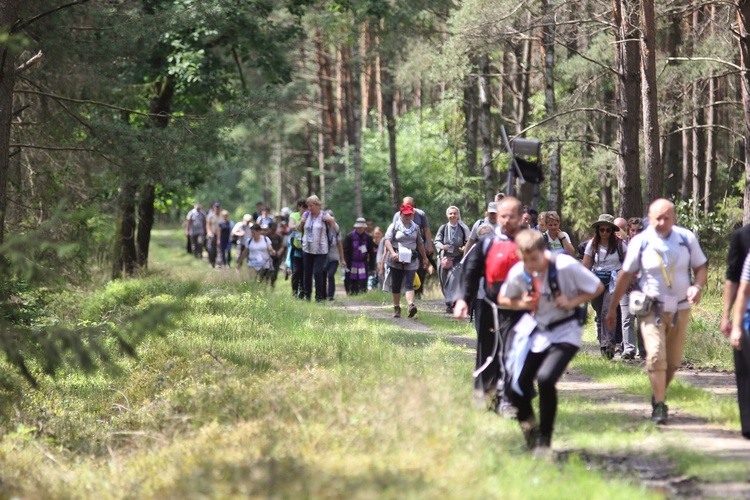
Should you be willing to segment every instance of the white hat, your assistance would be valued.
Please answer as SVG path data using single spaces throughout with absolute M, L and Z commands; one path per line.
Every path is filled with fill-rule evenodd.
M 289 207 L 283 207 L 280 212 L 280 214 L 282 217 L 289 216 L 291 213 L 291 211 Z
M 366 218 L 360 217 L 358 218 L 357 218 L 353 227 L 356 228 L 367 228 Z

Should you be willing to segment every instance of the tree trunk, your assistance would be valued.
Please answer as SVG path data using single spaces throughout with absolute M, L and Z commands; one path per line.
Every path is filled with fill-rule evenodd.
M 351 87 L 353 92 L 352 101 L 353 122 L 351 127 L 352 137 L 350 137 L 351 157 L 351 162 L 354 173 L 354 208 L 356 217 L 363 217 L 362 197 L 361 173 L 361 141 L 360 108 L 358 105 L 361 101 L 360 82 L 362 61 L 360 57 L 359 44 L 359 37 L 355 36 L 351 52 L 352 56 L 351 61 Z
M 136 208 L 137 182 L 130 178 L 124 171 L 121 175 L 121 182 L 118 200 L 118 225 L 115 242 L 112 279 L 120 279 L 124 275 L 128 277 L 133 275 L 137 262 L 135 239 L 136 227 Z
M 676 118 L 669 126 L 669 133 L 666 140 L 666 154 L 665 152 L 667 177 L 666 182 L 666 197 L 675 201 L 680 195 L 682 173 L 680 161 L 682 143 L 681 139 L 682 135 L 678 132 L 679 124 Z M 681 35 L 680 24 L 682 20 L 681 16 L 675 14 L 671 18 L 670 28 L 667 38 L 667 47 L 666 51 L 670 57 L 675 57 L 679 55 L 678 50 L 681 45 Z M 666 98 L 667 102 L 680 102 L 679 91 L 679 87 L 675 86 L 670 86 L 666 91 Z
M 333 147 L 336 142 L 337 133 L 336 126 L 336 113 L 332 82 L 333 78 L 331 69 L 330 58 L 326 48 L 324 35 L 318 30 L 315 37 L 316 58 L 318 73 L 318 85 L 320 93 L 321 110 L 324 136 L 323 148 L 325 159 L 333 155 Z
M 400 207 L 402 199 L 399 180 L 397 164 L 397 144 L 394 93 L 395 92 L 393 80 L 388 69 L 381 62 L 381 88 L 383 91 L 383 111 L 385 115 L 388 135 L 390 179 L 390 196 L 392 207 L 394 212 L 398 211 Z
M 545 19 L 542 31 L 542 42 L 544 61 L 545 101 L 545 109 L 547 118 L 553 116 L 557 113 L 554 82 L 555 46 L 555 37 L 556 27 L 553 7 L 548 0 L 542 0 L 542 11 Z M 553 146 L 549 162 L 550 167 L 548 209 L 560 212 L 562 205 L 561 180 L 561 170 L 559 154 L 559 145 L 556 135 L 553 131 L 549 140 Z
M 716 112 L 715 104 L 716 98 L 716 94 L 717 78 L 712 75 L 709 78 L 709 86 L 707 98 L 708 100 L 705 112 L 706 130 L 705 163 L 704 200 L 704 215 L 708 215 L 713 209 L 714 201 L 712 197 L 713 183 L 715 168 L 715 148 L 716 130 L 715 132 Z
M 10 169 L 10 150 L 11 124 L 13 116 L 13 92 L 15 81 L 16 56 L 9 48 L 6 43 L 1 43 L 3 57 L 0 69 L 0 245 L 4 242 L 5 222 L 5 217 L 7 209 L 7 187 Z M 0 26 L 5 28 L 13 26 L 17 22 L 20 8 L 20 0 L 0 0 Z
M 490 64 L 488 55 L 484 52 L 478 59 L 480 75 L 478 81 L 479 93 L 479 128 L 482 146 L 482 175 L 486 202 L 493 201 L 496 187 L 495 186 L 493 171 L 491 119 L 490 115 L 491 111 L 490 79 L 488 75 L 490 72 Z
M 641 0 L 641 15 L 642 19 L 641 40 L 641 80 L 644 144 L 644 150 L 646 174 L 646 192 L 647 204 L 663 196 L 663 180 L 664 174 L 660 152 L 660 139 L 657 104 L 658 98 L 656 76 L 656 55 L 655 51 L 656 25 L 654 10 L 654 0 Z
M 700 127 L 703 120 L 701 93 L 702 91 L 700 83 L 697 79 L 693 81 L 692 94 L 693 105 L 692 116 L 692 161 L 693 205 L 693 217 L 697 217 L 701 210 L 701 204 L 703 200 L 703 193 L 702 193 L 704 169 L 703 168 L 703 134 Z
M 136 248 L 137 262 L 138 268 L 148 268 L 148 262 L 150 239 L 150 234 L 153 227 L 155 210 L 154 206 L 155 198 L 155 187 L 153 183 L 147 183 L 141 187 L 138 203 L 138 212 L 137 235 Z
M 468 174 L 472 177 L 478 176 L 479 171 L 477 165 L 477 145 L 478 123 L 478 97 L 477 90 L 478 86 L 475 84 L 471 75 L 467 75 L 464 79 L 463 91 L 464 95 L 463 104 L 465 138 L 465 154 Z
M 744 197 L 743 220 L 744 225 L 750 224 L 750 71 L 747 70 L 750 68 L 750 0 L 739 0 L 737 7 L 737 15 L 739 36 L 738 40 L 740 57 L 740 65 L 743 70 L 740 73 L 740 80 L 742 95 L 745 145 L 744 149 L 745 167 L 745 178 Z
M 687 202 L 692 197 L 692 168 L 691 155 L 692 149 L 690 132 L 688 128 L 687 118 L 682 121 L 682 130 L 681 134 L 682 138 L 682 168 L 681 191 L 681 200 Z

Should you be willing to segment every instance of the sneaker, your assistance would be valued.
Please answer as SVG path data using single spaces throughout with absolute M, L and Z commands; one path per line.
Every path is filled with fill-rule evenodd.
M 663 403 L 655 403 L 653 409 L 651 418 L 654 423 L 658 425 L 664 425 L 667 423 L 668 409 L 667 404 Z
M 524 421 L 519 421 L 519 424 L 523 433 L 528 449 L 533 449 L 536 445 L 539 435 L 539 428 L 537 424 L 534 416 L 533 415 Z
M 600 348 L 602 356 L 608 360 L 612 360 L 614 357 L 615 352 L 613 351 L 615 350 L 610 347 L 603 346 Z
M 408 310 L 407 308 L 409 318 L 413 318 L 416 314 L 418 310 L 414 303 L 412 303 L 408 305 Z
M 401 316 L 401 310 L 400 306 L 394 306 L 394 310 L 393 317 L 396 318 L 400 318 Z
M 546 436 L 539 434 L 533 447 L 532 452 L 532 457 L 536 460 L 547 460 L 552 458 L 553 454 L 551 447 L 551 436 Z
M 495 410 L 496 413 L 503 418 L 511 420 L 516 418 L 517 414 L 517 409 L 508 401 L 504 399 L 500 399 L 499 403 L 496 405 Z
M 453 307 L 451 306 L 446 306 L 445 314 L 453 314 Z
M 626 352 L 622 354 L 621 359 L 624 360 L 633 360 L 635 357 L 635 353 L 631 351 L 632 352 Z

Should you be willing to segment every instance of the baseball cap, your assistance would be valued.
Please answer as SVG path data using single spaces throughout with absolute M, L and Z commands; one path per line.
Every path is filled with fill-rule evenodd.
M 412 214 L 414 213 L 414 209 L 411 205 L 403 204 L 400 208 L 400 212 L 403 214 Z
M 487 212 L 492 213 L 497 213 L 498 211 L 498 204 L 495 202 L 489 202 L 487 208 Z

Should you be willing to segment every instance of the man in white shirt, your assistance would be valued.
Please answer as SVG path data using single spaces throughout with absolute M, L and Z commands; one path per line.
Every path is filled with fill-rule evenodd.
M 707 280 L 707 259 L 693 233 L 687 229 L 675 225 L 676 215 L 674 205 L 666 199 L 657 199 L 649 207 L 649 227 L 631 239 L 629 248 L 611 300 L 616 304 L 627 290 L 635 274 L 640 272 L 640 289 L 654 301 L 647 314 L 639 317 L 647 353 L 647 367 L 653 392 L 652 407 L 652 420 L 659 425 L 667 422 L 666 390 L 681 362 L 691 306 L 700 303 L 702 290 Z M 616 309 L 610 309 L 606 317 L 606 324 L 610 329 L 614 326 L 616 319 Z M 690 270 L 695 274 L 695 282 L 691 284 Z
M 220 231 L 219 224 L 221 221 L 220 212 L 221 214 L 221 206 L 219 202 L 214 202 L 206 217 L 206 243 L 208 252 L 209 262 L 213 268 L 215 267 L 218 247 L 218 238 Z

